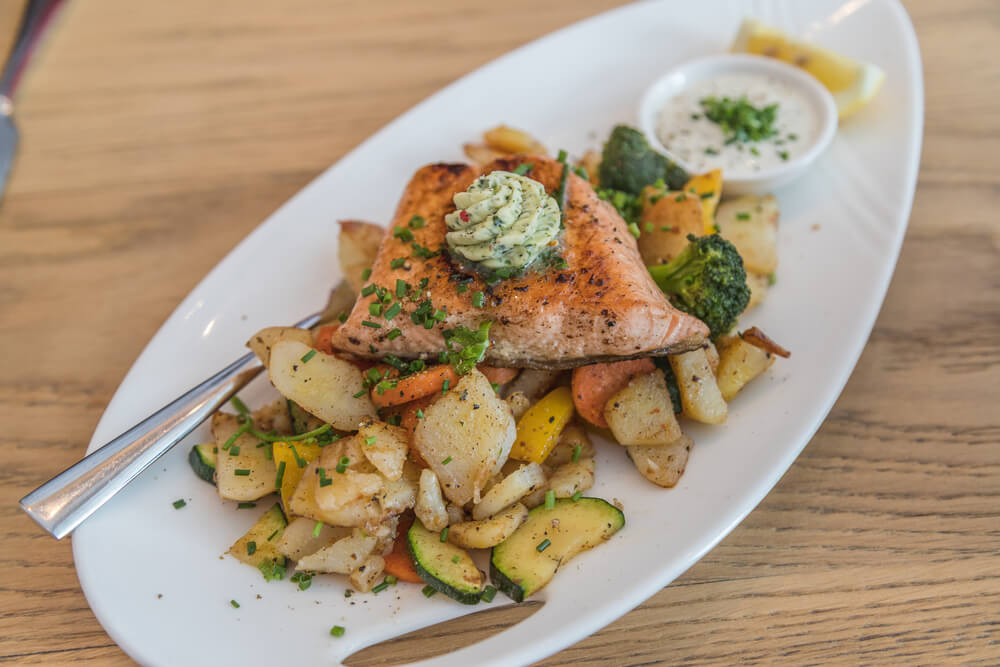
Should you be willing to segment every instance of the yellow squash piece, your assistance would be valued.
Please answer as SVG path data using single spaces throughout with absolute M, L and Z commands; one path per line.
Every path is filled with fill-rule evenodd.
M 705 235 L 713 234 L 717 231 L 715 225 L 715 212 L 720 200 L 723 184 L 723 175 L 721 169 L 715 169 L 706 173 L 693 176 L 683 188 L 686 193 L 696 194 L 700 197 L 704 224 L 703 231 Z
M 564 386 L 553 390 L 540 400 L 525 413 L 517 423 L 517 436 L 509 458 L 542 464 L 556 445 L 563 430 L 575 414 L 571 389 Z
M 814 76 L 834 95 L 840 118 L 845 118 L 865 106 L 877 93 L 886 77 L 884 71 L 875 65 L 857 61 L 827 49 L 793 38 L 777 29 L 748 18 L 743 23 L 731 48 L 731 52 L 741 52 L 773 57 L 801 68 Z
M 280 470 L 282 463 L 284 463 L 284 470 L 281 476 L 280 494 L 283 507 L 289 513 L 289 502 L 308 464 L 319 457 L 322 449 L 318 444 L 301 442 L 274 442 L 273 447 L 273 458 L 276 467 Z M 303 462 L 301 468 L 299 462 Z

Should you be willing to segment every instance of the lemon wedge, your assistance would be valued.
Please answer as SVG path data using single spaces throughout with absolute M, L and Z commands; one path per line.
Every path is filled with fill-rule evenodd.
M 832 93 L 837 104 L 839 117 L 843 119 L 858 111 L 874 98 L 886 77 L 884 71 L 872 64 L 854 60 L 830 50 L 796 39 L 777 29 L 766 25 L 754 19 L 746 18 L 743 22 L 731 48 L 732 52 L 747 53 L 772 57 L 801 68 L 815 77 Z

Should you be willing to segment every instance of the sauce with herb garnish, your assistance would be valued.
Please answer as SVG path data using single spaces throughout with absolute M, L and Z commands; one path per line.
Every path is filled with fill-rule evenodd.
M 779 166 L 808 149 L 819 131 L 819 123 L 807 97 L 792 85 L 776 77 L 757 73 L 742 72 L 725 74 L 698 81 L 667 101 L 659 116 L 657 136 L 671 153 L 698 172 L 719 168 L 729 175 L 751 174 Z
M 521 272 L 551 249 L 560 229 L 560 209 L 555 199 L 548 195 L 541 183 L 518 173 L 497 170 L 477 178 L 466 191 L 455 194 L 453 199 L 457 210 L 444 216 L 449 231 L 446 235 L 446 240 L 453 257 L 481 272 L 490 273 L 499 270 Z

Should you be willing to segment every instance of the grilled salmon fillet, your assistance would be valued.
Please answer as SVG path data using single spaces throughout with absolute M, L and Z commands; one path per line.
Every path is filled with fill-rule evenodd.
M 520 163 L 534 164 L 527 176 L 541 182 L 551 195 L 558 190 L 563 164 L 548 157 L 520 156 L 498 159 L 481 170 L 465 164 L 432 164 L 419 169 L 406 187 L 391 226 L 410 231 L 386 235 L 378 251 L 369 282 L 395 294 L 398 279 L 415 289 L 424 281 L 420 294 L 399 301 L 404 309 L 390 320 L 369 311 L 378 294 L 359 297 L 346 322 L 334 333 L 333 347 L 364 358 L 381 358 L 390 354 L 405 359 L 436 359 L 445 346 L 443 331 L 461 325 L 474 330 L 482 321 L 492 321 L 486 364 L 522 368 L 560 369 L 595 363 L 689 351 L 703 344 L 709 329 L 699 320 L 673 307 L 653 282 L 640 257 L 635 239 L 614 207 L 598 198 L 590 183 L 573 173 L 568 174 L 564 234 L 561 250 L 567 269 L 549 268 L 489 285 L 474 275 L 464 291 L 459 291 L 460 281 L 470 279 L 450 258 L 445 241 L 445 215 L 455 210 L 452 196 L 466 189 L 477 176 L 496 170 L 513 171 Z M 431 330 L 411 320 L 411 313 L 426 299 L 447 315 Z M 475 292 L 483 292 L 486 301 L 481 308 L 474 305 Z M 425 220 L 418 230 L 407 226 L 416 215 Z M 437 252 L 433 257 L 421 259 L 422 248 Z

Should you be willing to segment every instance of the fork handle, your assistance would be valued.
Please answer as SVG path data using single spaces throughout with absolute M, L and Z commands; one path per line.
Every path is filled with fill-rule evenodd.
M 264 368 L 252 353 L 248 353 L 112 440 L 19 500 L 22 509 L 57 540 L 68 534 L 162 455 L 221 407 Z M 295 325 L 307 329 L 320 319 L 318 313 Z
M 12 99 L 21 75 L 26 67 L 34 48 L 38 43 L 47 26 L 59 7 L 63 4 L 65 0 L 29 0 L 26 5 L 22 16 L 20 26 L 12 48 L 0 77 L 0 97 Z

